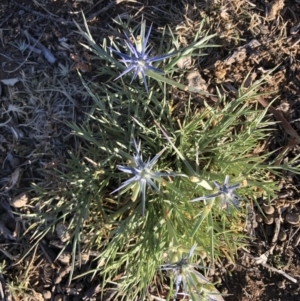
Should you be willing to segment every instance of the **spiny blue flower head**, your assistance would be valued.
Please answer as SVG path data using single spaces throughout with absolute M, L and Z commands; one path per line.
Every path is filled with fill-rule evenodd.
M 195 250 L 197 244 L 194 244 L 190 250 L 187 256 L 181 255 L 181 259 L 173 263 L 164 264 L 160 266 L 160 270 L 172 271 L 175 276 L 174 280 L 175 288 L 175 292 L 174 296 L 173 301 L 175 301 L 179 292 L 180 286 L 182 283 L 182 291 L 181 295 L 189 297 L 189 300 L 206 300 L 213 301 L 217 299 L 211 298 L 214 287 L 209 285 L 209 280 L 194 268 L 200 268 L 200 266 L 196 264 L 188 263 Z M 175 261 L 178 257 L 175 255 Z M 206 283 L 206 286 L 201 285 Z
M 156 185 L 154 181 L 162 182 L 162 177 L 167 176 L 177 176 L 180 174 L 170 173 L 164 173 L 152 170 L 154 166 L 165 149 L 159 152 L 155 157 L 150 160 L 143 162 L 142 156 L 139 151 L 139 149 L 135 140 L 133 140 L 136 152 L 133 156 L 133 160 L 134 166 L 127 166 L 117 165 L 117 168 L 121 171 L 133 175 L 133 177 L 129 179 L 122 183 L 120 187 L 113 191 L 112 194 L 126 187 L 127 187 L 124 192 L 136 185 L 135 187 L 138 191 L 137 195 L 142 194 L 142 215 L 144 216 L 145 211 L 146 195 L 146 189 L 147 185 L 155 190 L 160 193 L 159 189 Z
M 146 79 L 147 71 L 150 70 L 161 74 L 165 73 L 161 70 L 152 66 L 152 63 L 160 61 L 175 54 L 160 55 L 152 57 L 148 57 L 152 49 L 151 47 L 148 51 L 147 43 L 152 29 L 152 23 L 145 38 L 145 21 L 142 21 L 141 28 L 141 35 L 134 39 L 135 45 L 134 46 L 126 33 L 124 32 L 126 38 L 125 43 L 130 53 L 130 55 L 122 53 L 112 48 L 108 47 L 111 51 L 118 55 L 121 59 L 120 62 L 124 63 L 127 67 L 115 80 L 132 71 L 134 72 L 132 78 L 131 83 L 138 76 L 142 78 L 146 90 L 148 93 L 148 88 Z
M 176 262 L 161 265 L 159 269 L 169 271 L 171 270 L 175 275 L 174 281 L 175 287 L 175 292 L 173 300 L 175 301 L 177 297 L 180 287 L 181 283 L 183 283 L 184 292 L 183 295 L 189 295 L 188 292 L 188 285 L 186 285 L 194 282 L 192 281 L 188 281 L 192 279 L 190 274 L 194 274 L 201 278 L 207 283 L 207 279 L 200 273 L 193 269 L 198 266 L 197 265 L 189 263 L 189 260 L 193 254 L 195 250 L 196 246 L 196 244 L 194 244 L 187 255 L 188 256 L 182 256 L 180 260 Z
M 240 184 L 236 184 L 232 186 L 228 186 L 229 176 L 226 175 L 223 185 L 224 186 L 221 186 L 217 183 L 214 180 L 213 182 L 218 191 L 217 193 L 193 199 L 193 200 L 190 201 L 193 202 L 210 199 L 217 197 L 219 197 L 221 201 L 221 205 L 220 203 L 221 208 L 227 207 L 226 208 L 228 213 L 230 214 L 230 207 L 231 203 L 236 209 L 238 209 L 239 199 L 238 195 L 234 194 L 234 190 L 240 187 Z

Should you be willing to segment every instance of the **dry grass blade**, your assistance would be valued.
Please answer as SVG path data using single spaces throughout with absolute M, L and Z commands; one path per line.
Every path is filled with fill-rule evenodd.
M 295 130 L 287 121 L 282 115 L 281 113 L 280 113 L 271 105 L 262 97 L 261 96 L 257 98 L 259 102 L 263 107 L 268 108 L 269 112 L 271 112 L 274 116 L 277 121 L 280 121 L 280 124 L 286 132 L 292 139 L 293 140 L 290 146 L 288 147 L 292 147 L 300 143 L 300 138 L 298 134 Z

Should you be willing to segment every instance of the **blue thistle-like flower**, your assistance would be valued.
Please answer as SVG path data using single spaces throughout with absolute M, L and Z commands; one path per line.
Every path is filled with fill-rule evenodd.
M 190 201 L 193 202 L 219 197 L 221 201 L 220 207 L 222 208 L 226 207 L 228 213 L 230 214 L 230 207 L 231 203 L 236 209 L 238 209 L 239 199 L 238 195 L 234 194 L 234 190 L 240 187 L 240 184 L 236 184 L 232 186 L 228 186 L 229 176 L 226 175 L 223 185 L 224 186 L 221 186 L 217 183 L 214 180 L 213 182 L 215 186 L 218 190 L 218 192 L 210 195 L 197 198 L 196 198 Z
M 142 193 L 142 214 L 144 217 L 146 198 L 146 189 L 147 185 L 152 189 L 153 189 L 160 193 L 160 191 L 154 181 L 160 182 L 164 176 L 181 176 L 180 174 L 172 173 L 164 173 L 156 171 L 152 171 L 154 166 L 161 155 L 165 150 L 165 148 L 161 151 L 153 158 L 150 160 L 149 158 L 147 162 L 143 162 L 142 156 L 139 151 L 139 149 L 135 140 L 133 140 L 136 152 L 136 154 L 132 156 L 134 165 L 133 167 L 129 166 L 125 166 L 117 165 L 117 168 L 121 171 L 133 175 L 133 177 L 129 179 L 122 183 L 123 184 L 111 193 L 112 194 L 126 187 L 127 185 L 127 189 L 124 192 L 135 185 L 136 190 L 138 195 Z
M 197 265 L 189 263 L 189 260 L 193 254 L 197 245 L 195 243 L 190 250 L 187 256 L 182 255 L 180 260 L 176 262 L 161 265 L 159 269 L 167 271 L 172 271 L 175 275 L 174 279 L 175 291 L 173 301 L 175 301 L 179 292 L 180 286 L 182 282 L 184 292 L 181 294 L 189 296 L 192 289 L 199 291 L 195 286 L 196 284 L 193 275 L 201 279 L 205 283 L 209 281 L 200 273 L 194 269 Z
M 131 83 L 138 75 L 143 80 L 146 91 L 148 92 L 148 88 L 146 80 L 146 75 L 148 70 L 163 74 L 164 72 L 161 70 L 152 66 L 152 63 L 157 62 L 172 56 L 176 53 L 155 56 L 153 57 L 148 57 L 152 49 L 147 50 L 148 46 L 147 45 L 150 34 L 152 27 L 152 23 L 145 38 L 145 21 L 143 21 L 141 25 L 141 35 L 134 39 L 136 45 L 134 46 L 126 33 L 124 32 L 126 38 L 125 43 L 130 53 L 130 55 L 125 54 L 118 51 L 109 47 L 108 48 L 117 55 L 121 57 L 120 62 L 124 63 L 127 67 L 115 80 L 132 71 L 134 72 L 132 78 Z

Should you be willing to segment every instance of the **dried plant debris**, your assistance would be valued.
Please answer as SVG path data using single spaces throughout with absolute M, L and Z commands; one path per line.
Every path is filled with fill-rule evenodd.
M 274 20 L 282 9 L 284 8 L 284 0 L 275 0 L 268 4 L 268 5 L 266 9 L 266 16 L 267 20 Z
M 254 39 L 250 41 L 250 42 L 243 46 L 239 47 L 238 48 L 238 49 L 224 61 L 225 65 L 230 65 L 234 63 L 243 63 L 247 57 L 247 53 L 251 52 L 252 51 L 261 45 L 261 43 L 256 39 Z
M 76 55 L 72 53 L 71 52 L 70 57 L 75 63 L 71 68 L 70 71 L 79 70 L 84 73 L 86 72 L 90 72 L 91 70 L 91 59 L 87 52 L 84 52 L 83 56 L 84 58 L 87 62 L 83 62 L 78 55 Z
M 56 226 L 56 233 L 61 242 L 65 243 L 65 242 L 69 241 L 70 237 L 69 230 L 68 232 L 68 227 L 63 222 L 59 222 Z
M 62 264 L 68 266 L 70 264 L 71 258 L 71 254 L 68 252 L 65 251 L 63 252 L 58 256 L 57 260 Z
M 67 266 L 59 270 L 58 274 L 57 275 L 54 280 L 54 284 L 59 284 L 61 283 L 63 278 L 70 273 L 71 269 L 71 266 Z
M 21 193 L 21 194 L 15 197 L 11 200 L 10 205 L 14 207 L 15 208 L 21 208 L 26 206 L 29 201 L 29 197 L 28 193 Z
M 183 69 L 188 69 L 192 64 L 192 60 L 191 56 L 185 56 L 187 57 L 182 57 L 178 60 L 177 64 L 178 68 Z
M 200 90 L 207 91 L 207 86 L 208 88 L 206 81 L 203 79 L 198 71 L 191 71 L 193 72 L 189 72 L 186 76 L 186 79 L 188 83 L 189 84 L 187 85 Z

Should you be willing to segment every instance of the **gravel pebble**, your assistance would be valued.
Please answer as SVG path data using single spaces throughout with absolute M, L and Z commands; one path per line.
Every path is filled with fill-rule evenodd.
M 282 281 L 278 281 L 277 284 L 278 288 L 283 289 L 285 288 L 285 281 L 284 280 Z
M 263 219 L 265 224 L 270 225 L 274 223 L 274 217 L 272 216 L 265 216 L 267 217 L 263 217 L 265 218 Z
M 286 232 L 284 232 L 280 231 L 278 235 L 278 240 L 281 241 L 285 241 L 287 239 L 287 235 Z
M 191 56 L 186 56 L 188 57 L 182 57 L 178 60 L 177 64 L 178 68 L 183 69 L 188 69 L 188 67 L 190 67 L 192 63 L 192 61 Z
M 286 221 L 291 224 L 294 225 L 298 223 L 300 219 L 299 218 L 299 214 L 295 213 L 288 213 L 285 218 Z
M 43 292 L 43 296 L 45 300 L 50 300 L 52 295 L 51 296 L 51 292 L 48 290 L 44 290 Z
M 40 293 L 36 292 L 35 295 L 35 300 L 38 301 L 44 301 L 43 295 Z
M 65 265 L 69 265 L 71 258 L 71 254 L 67 252 L 62 252 L 62 254 L 59 254 L 61 255 L 57 258 L 59 262 L 60 262 Z
M 267 214 L 271 214 L 270 215 L 274 213 L 275 211 L 274 207 L 269 205 L 263 204 L 262 209 L 263 207 L 263 211 Z
M 14 198 L 13 199 L 10 203 L 14 208 L 20 208 L 25 207 L 29 200 L 29 197 L 27 193 L 23 193 L 19 195 Z
M 191 71 L 193 72 L 189 72 L 186 76 L 187 82 L 188 80 L 188 86 L 191 87 L 201 90 L 207 91 L 207 85 L 205 80 L 203 79 L 198 71 Z
M 69 240 L 70 239 L 70 235 L 69 235 L 67 226 L 65 225 L 61 222 L 59 222 L 56 226 L 56 233 L 59 238 L 62 241 L 60 242 L 65 242 Z

